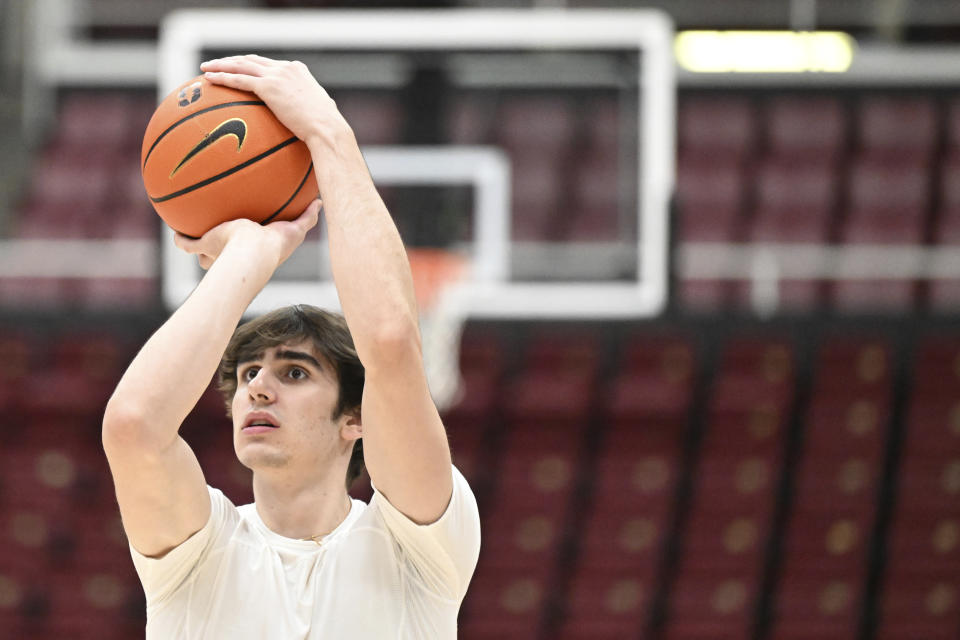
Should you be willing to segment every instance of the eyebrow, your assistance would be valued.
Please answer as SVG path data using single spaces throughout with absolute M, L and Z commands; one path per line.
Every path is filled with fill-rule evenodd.
M 293 350 L 281 350 L 276 352 L 275 357 L 279 360 L 287 360 L 307 362 L 319 370 L 325 370 L 320 361 L 310 354 L 305 352 Z M 264 354 L 256 354 L 258 355 L 238 361 L 238 365 L 261 359 Z
M 309 363 L 319 370 L 323 370 L 322 364 L 313 356 L 306 352 L 290 350 L 283 350 L 276 352 L 276 358 L 280 360 L 288 360 L 303 361 Z

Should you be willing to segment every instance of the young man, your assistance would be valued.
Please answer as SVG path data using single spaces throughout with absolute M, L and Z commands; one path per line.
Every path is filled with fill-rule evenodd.
M 176 245 L 197 257 L 207 273 L 188 299 L 147 342 L 123 376 L 106 409 L 102 435 L 127 536 L 147 598 L 147 638 L 276 639 L 455 638 L 457 613 L 476 563 L 479 547 L 479 520 L 473 494 L 451 462 L 445 431 L 425 383 L 410 270 L 399 235 L 374 187 L 352 132 L 333 102 L 302 64 L 246 55 L 207 62 L 201 68 L 212 82 L 255 92 L 311 150 L 326 217 L 333 274 L 346 320 L 303 306 L 281 310 L 234 331 L 246 307 L 317 222 L 320 202 L 313 203 L 297 220 L 260 225 L 243 219 L 222 224 L 195 240 L 179 236 Z M 177 431 L 219 366 L 223 384 L 229 393 L 236 454 L 253 472 L 254 504 L 237 508 L 206 482 L 196 457 Z M 376 492 L 369 505 L 350 499 L 344 485 L 356 443 L 362 437 L 364 460 Z

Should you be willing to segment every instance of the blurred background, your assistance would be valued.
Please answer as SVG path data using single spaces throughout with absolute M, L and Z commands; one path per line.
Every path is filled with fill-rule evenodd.
M 944 640 L 960 638 L 960 250 L 960 5 L 952 0 L 789 0 L 313 2 L 278 0 L 2 0 L 0 4 L 0 469 L 0 638 L 135 638 L 143 636 L 144 603 L 122 533 L 98 433 L 104 405 L 127 363 L 171 310 L 164 298 L 164 228 L 145 196 L 138 166 L 143 131 L 159 99 L 161 23 L 171 10 L 187 8 L 314 9 L 657 9 L 672 20 L 670 76 L 658 87 L 645 86 L 648 50 L 455 51 L 263 47 L 257 52 L 303 58 L 334 96 L 364 145 L 477 145 L 504 153 L 509 163 L 509 282 L 660 283 L 661 299 L 622 315 L 530 307 L 467 313 L 459 355 L 463 397 L 444 412 L 454 456 L 479 498 L 484 538 L 479 565 L 460 615 L 464 639 L 864 640 Z M 411 247 L 461 247 L 476 241 L 475 184 L 406 187 L 383 183 L 383 193 Z M 212 483 L 238 503 L 250 501 L 249 473 L 235 461 L 221 399 L 210 389 L 182 429 Z M 320 231 L 281 277 L 308 282 L 324 278 Z M 652 164 L 670 184 L 669 206 L 642 207 Z M 668 96 L 668 108 L 652 126 L 641 106 L 650 91 Z M 670 151 L 643 155 L 657 127 L 664 130 Z M 205 56 L 233 52 L 210 46 Z

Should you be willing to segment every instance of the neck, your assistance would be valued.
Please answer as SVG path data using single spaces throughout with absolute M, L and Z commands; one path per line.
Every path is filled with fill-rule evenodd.
M 342 480 L 334 474 L 326 474 L 320 478 L 313 477 L 296 479 L 255 471 L 253 482 L 254 497 L 257 511 L 264 523 L 271 531 L 288 538 L 318 540 L 335 529 L 348 515 L 352 504 Z

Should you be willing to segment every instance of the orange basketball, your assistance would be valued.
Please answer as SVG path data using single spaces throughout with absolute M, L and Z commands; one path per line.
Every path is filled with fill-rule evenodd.
M 200 75 L 175 89 L 159 105 L 147 126 L 142 147 L 141 168 L 147 195 L 160 217 L 173 229 L 191 237 L 198 237 L 221 222 L 239 218 L 248 218 L 261 223 L 295 218 L 319 195 L 307 146 L 281 124 L 264 103 L 255 94 L 212 84 Z

